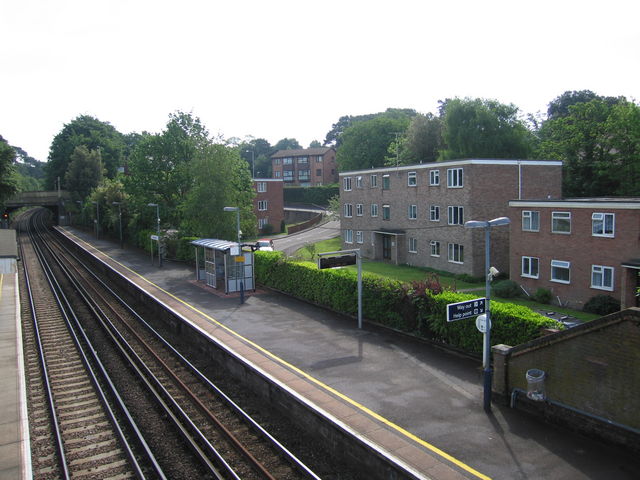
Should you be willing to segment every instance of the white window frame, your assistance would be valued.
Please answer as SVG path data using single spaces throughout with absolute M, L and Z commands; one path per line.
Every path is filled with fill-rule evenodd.
M 352 189 L 352 178 L 350 177 L 344 177 L 343 180 L 343 190 L 346 191 L 351 191 Z
M 378 204 L 373 203 L 371 206 L 370 211 L 371 217 L 378 217 Z
M 259 229 L 265 228 L 263 227 L 270 222 L 268 222 L 268 217 L 264 217 L 266 218 L 259 218 L 258 221 L 258 225 Z
M 463 264 L 464 262 L 464 246 L 461 244 L 452 243 L 448 243 L 448 262 L 452 263 Z
M 440 220 L 440 206 L 438 205 L 431 205 L 430 208 L 430 218 L 429 216 L 430 221 L 439 222 Z
M 430 256 L 435 257 L 440 257 L 440 242 L 438 241 L 433 240 L 431 241 L 430 242 Z
M 435 170 L 430 170 L 429 173 L 429 185 L 432 186 L 438 186 L 440 185 L 440 181 L 439 170 L 437 169 Z
M 522 277 L 538 279 L 539 277 L 539 264 L 540 266 L 539 258 L 537 257 L 521 256 L 521 275 Z M 535 270 L 533 267 L 535 264 Z
M 551 223 L 552 221 L 551 229 L 552 233 L 565 234 L 571 234 L 571 212 L 557 211 L 552 213 L 552 218 Z M 560 230 L 557 228 L 560 224 L 568 221 L 568 231 Z
M 413 171 L 407 173 L 407 186 L 410 187 L 417 187 L 417 173 Z
M 416 204 L 413 204 L 408 206 L 408 219 L 411 220 L 417 220 L 418 216 L 418 209 Z
M 464 206 L 448 206 L 448 225 L 464 225 Z
M 264 211 L 268 210 L 268 201 L 266 200 L 259 200 L 258 203 L 258 211 Z
M 360 175 L 359 175 L 355 177 L 356 179 L 356 188 L 360 188 L 359 189 L 363 188 L 363 177 Z
M 349 218 L 353 217 L 353 204 L 349 203 L 345 203 L 343 209 L 344 216 L 345 218 Z
M 282 159 L 283 161 L 283 165 L 292 165 L 293 163 L 293 158 L 291 157 L 286 157 Z
M 389 190 L 390 188 L 390 175 L 386 174 L 382 176 L 382 189 L 385 190 Z
M 364 240 L 363 231 L 356 231 L 356 243 L 361 244 L 365 243 L 364 242 Z
M 370 187 L 373 188 L 377 188 L 377 176 L 376 174 L 372 174 L 370 177 Z
M 345 229 L 344 231 L 345 233 L 344 238 L 346 243 L 352 244 L 353 242 L 353 230 L 351 229 Z
M 596 289 L 610 291 L 614 291 L 614 279 L 615 269 L 612 267 L 600 265 L 592 265 L 591 274 L 591 288 Z M 609 274 L 610 285 L 605 285 L 606 275 L 607 271 Z M 596 279 L 597 274 L 600 278 L 600 282 L 597 282 Z
M 413 237 L 409 237 L 409 244 L 408 249 L 409 253 L 417 253 L 417 245 L 418 243 L 417 238 Z
M 522 210 L 522 231 L 538 232 L 540 227 L 540 211 L 534 211 Z
M 463 188 L 464 184 L 463 167 L 453 168 L 447 169 L 447 188 Z
M 363 204 L 359 203 L 360 204 L 356 204 L 356 216 L 363 216 Z
M 551 281 L 559 283 L 567 284 L 571 284 L 571 271 L 570 269 L 571 263 L 567 261 L 555 260 L 551 260 Z M 558 278 L 556 275 L 558 269 L 567 270 L 568 274 L 568 281 L 562 278 Z
M 260 193 L 265 193 L 267 190 L 267 182 L 257 182 L 257 192 Z
M 308 164 L 308 157 L 298 157 L 297 159 L 297 163 L 300 164 Z
M 615 213 L 594 212 L 592 215 L 592 236 L 612 238 L 615 236 Z M 608 229 L 607 220 L 610 219 L 610 230 Z M 597 226 L 599 224 L 598 232 L 596 232 Z
M 275 172 L 274 170 L 275 178 L 281 178 L 282 174 L 282 171 L 276 170 Z

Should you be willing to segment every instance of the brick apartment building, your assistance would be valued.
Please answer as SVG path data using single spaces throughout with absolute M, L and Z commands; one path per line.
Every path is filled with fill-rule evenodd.
M 316 186 L 337 183 L 338 179 L 336 160 L 336 150 L 330 147 L 325 147 L 321 148 L 315 148 L 295 150 L 279 150 L 271 156 L 273 177 L 284 181 L 285 186 Z
M 580 310 L 590 298 L 599 294 L 607 294 L 621 301 L 622 309 L 639 305 L 635 296 L 640 268 L 640 197 L 630 198 L 605 198 L 526 201 L 511 201 L 511 254 L 510 277 L 519 283 L 532 295 L 539 287 L 552 291 L 554 301 Z
M 481 229 L 464 229 L 464 222 L 468 220 L 488 220 L 510 214 L 509 199 L 561 198 L 562 162 L 555 161 L 469 159 L 444 162 L 346 172 L 340 174 L 341 229 L 344 248 L 360 248 L 363 256 L 367 258 L 425 267 L 484 278 L 484 235 Z M 509 271 L 509 227 L 498 227 L 492 230 L 492 264 L 501 271 Z
M 258 229 L 260 233 L 264 233 L 264 226 L 268 224 L 272 226 L 274 232 L 279 232 L 281 228 L 281 224 L 284 219 L 284 207 L 283 184 L 282 179 L 258 178 L 254 178 L 253 182 L 256 193 L 254 200 L 254 210 L 258 223 Z

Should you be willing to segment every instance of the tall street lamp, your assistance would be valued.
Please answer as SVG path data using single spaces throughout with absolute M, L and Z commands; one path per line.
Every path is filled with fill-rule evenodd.
M 506 217 L 501 217 L 486 221 L 479 221 L 473 220 L 465 222 L 464 228 L 485 228 L 485 265 L 486 269 L 485 286 L 485 294 L 486 298 L 485 305 L 485 316 L 486 314 L 483 348 L 483 371 L 484 393 L 483 404 L 485 412 L 489 413 L 491 409 L 492 372 L 490 358 L 491 345 L 490 340 L 491 323 L 490 316 L 490 282 L 494 274 L 490 263 L 490 233 L 491 227 L 501 226 L 510 224 L 510 219 Z
M 99 226 L 100 222 L 99 207 L 99 202 L 95 201 L 91 202 L 96 205 L 96 239 L 100 238 L 99 237 Z
M 237 222 L 237 241 L 239 245 L 240 243 L 241 236 L 240 223 L 240 218 L 239 211 L 240 211 L 239 207 L 225 207 L 224 206 L 223 211 L 228 212 L 236 212 Z
M 245 152 L 251 152 L 252 154 L 252 178 L 255 178 L 255 151 L 253 150 L 245 150 Z
M 148 203 L 149 208 L 150 207 L 155 207 L 156 209 L 157 228 L 158 246 L 158 253 L 159 267 L 162 267 L 162 253 L 160 245 L 160 225 L 159 208 L 159 204 L 155 203 Z
M 123 247 L 123 242 L 122 221 L 121 202 L 117 202 L 115 201 L 111 204 L 115 206 L 117 205 L 118 207 L 119 228 L 119 232 L 120 246 L 121 250 Z

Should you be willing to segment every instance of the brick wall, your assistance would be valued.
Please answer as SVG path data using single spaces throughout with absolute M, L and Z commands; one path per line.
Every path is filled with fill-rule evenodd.
M 281 223 L 284 219 L 284 214 L 283 181 L 274 179 L 254 179 L 254 188 L 256 191 L 256 196 L 254 199 L 254 211 L 258 222 L 262 219 L 266 219 L 267 223 L 273 226 L 275 232 L 280 232 Z M 267 210 L 258 210 L 259 201 L 267 201 Z M 265 192 L 258 192 L 258 183 L 260 183 L 266 188 Z
M 555 334 L 549 335 L 515 347 L 500 345 L 493 347 L 494 376 L 493 381 L 493 396 L 507 403 L 514 389 L 527 390 L 526 372 L 530 369 L 540 369 L 546 372 L 545 387 L 548 402 L 534 402 L 521 395 L 516 396 L 515 406 L 550 420 L 567 424 L 572 428 L 636 448 L 640 449 L 640 347 L 640 308 L 631 308 Z M 610 426 L 610 421 L 636 430 L 635 434 L 624 428 Z M 600 417 L 609 421 L 605 422 L 593 417 Z

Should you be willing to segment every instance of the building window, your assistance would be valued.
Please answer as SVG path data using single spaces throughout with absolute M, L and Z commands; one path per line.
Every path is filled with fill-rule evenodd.
M 432 240 L 430 243 L 430 255 L 434 257 L 439 257 L 440 255 L 440 243 L 441 242 Z
M 552 233 L 560 233 L 571 234 L 571 212 L 552 212 Z
M 363 216 L 363 204 L 356 204 L 356 216 Z
M 464 252 L 463 245 L 450 243 L 448 245 L 448 261 L 454 263 L 464 263 Z
M 429 185 L 432 186 L 439 186 L 440 182 L 439 174 L 439 170 L 430 170 L 429 173 Z
M 257 182 L 257 192 L 262 193 L 266 192 L 267 190 L 267 183 L 265 182 Z
M 345 243 L 353 243 L 353 230 L 349 229 L 347 229 L 344 231 L 345 235 Z
M 282 172 L 280 171 L 275 171 L 274 174 L 275 174 L 275 178 L 281 178 L 282 174 Z
M 435 205 L 431 205 L 430 208 L 430 221 L 440 221 L 440 210 L 439 206 Z
M 373 188 L 377 188 L 377 175 L 371 175 L 370 178 L 370 187 Z
M 286 182 L 292 182 L 293 180 L 293 171 L 289 170 L 285 170 L 284 172 L 283 170 L 283 180 Z
M 299 164 L 308 164 L 308 157 L 298 157 L 297 162 Z
M 263 229 L 265 225 L 266 225 L 270 222 L 268 222 L 268 217 L 264 217 L 266 218 L 262 218 L 258 219 L 258 225 L 259 229 Z
M 597 265 L 592 265 L 591 280 L 591 288 L 604 290 L 613 291 L 614 268 L 605 266 Z
M 321 156 L 317 156 L 316 161 L 316 163 L 322 163 L 323 159 L 323 157 Z
M 539 258 L 523 256 L 521 264 L 521 276 L 531 278 L 539 278 Z
M 451 169 L 447 169 L 447 188 L 463 188 L 463 168 L 453 168 Z
M 382 216 L 383 220 L 390 220 L 390 205 L 383 205 L 382 208 Z
M 416 172 L 408 172 L 408 176 L 407 185 L 411 187 L 413 187 L 417 186 L 417 176 Z
M 351 191 L 352 189 L 352 181 L 351 177 L 344 177 L 343 180 L 343 190 L 346 191 Z
M 266 211 L 267 209 L 267 200 L 259 200 L 258 203 L 258 210 L 261 211 Z
M 416 220 L 418 215 L 417 212 L 417 205 L 409 205 L 408 210 L 408 218 L 411 220 Z
M 316 176 L 322 176 L 322 169 L 316 169 Z
M 463 212 L 464 208 L 461 206 L 448 206 L 448 225 L 464 225 L 464 216 Z
M 409 240 L 409 252 L 412 253 L 417 253 L 417 239 L 412 237 L 410 237 Z
M 378 204 L 371 204 L 371 217 L 377 217 L 378 215 Z
M 592 213 L 592 236 L 614 237 L 615 213 Z
M 525 231 L 535 231 L 535 232 L 539 231 L 539 211 L 522 211 L 522 230 Z
M 279 165 L 281 164 L 281 160 L 282 159 L 278 158 L 274 160 L 274 165 Z
M 390 187 L 390 176 L 388 175 L 383 175 L 382 182 L 382 189 L 384 190 L 388 190 Z
M 353 205 L 349 203 L 345 203 L 344 206 L 344 216 L 347 217 L 352 217 L 353 215 Z
M 361 176 L 356 176 L 356 188 L 363 188 L 363 177 Z
M 570 284 L 570 262 L 555 260 L 551 260 L 551 280 L 556 282 Z
M 361 244 L 363 243 L 363 232 L 361 231 L 356 231 L 356 243 Z
M 291 165 L 293 163 L 293 159 L 290 157 L 285 157 L 287 158 L 283 158 L 283 165 Z
M 306 169 L 307 170 L 299 170 L 298 173 L 298 177 L 300 181 L 309 181 L 310 179 L 310 170 Z

